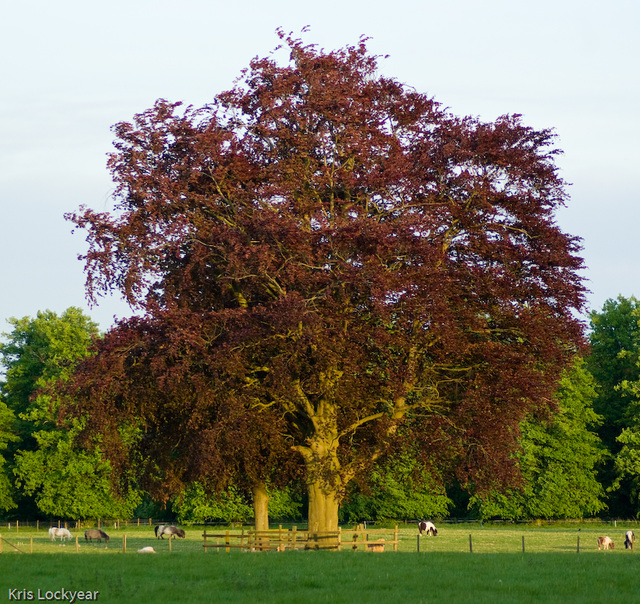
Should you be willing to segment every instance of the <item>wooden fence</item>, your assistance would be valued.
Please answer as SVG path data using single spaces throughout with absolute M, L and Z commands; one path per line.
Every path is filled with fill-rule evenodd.
M 44 520 L 26 521 L 17 520 L 0 522 L 0 530 L 6 527 L 7 531 L 12 531 L 19 532 L 21 529 L 26 530 L 31 529 L 48 531 L 49 527 L 54 526 L 59 528 L 78 529 L 91 528 L 95 526 L 99 527 L 118 529 L 131 527 L 152 526 L 156 524 L 173 524 L 174 521 L 155 520 L 152 518 L 136 518 L 131 520 L 121 520 L 117 519 L 111 520 L 100 519 L 72 520 L 63 520 L 59 519 L 48 521 Z
M 233 549 L 253 551 L 266 551 L 275 550 L 280 551 L 304 549 L 323 550 L 341 550 L 347 546 L 355 551 L 359 550 L 370 551 L 384 551 L 386 546 L 393 546 L 393 551 L 397 551 L 399 540 L 398 526 L 393 529 L 376 529 L 370 530 L 359 527 L 351 530 L 338 528 L 336 532 L 311 532 L 307 530 L 298 530 L 295 526 L 290 529 L 277 528 L 263 531 L 247 530 L 243 529 L 240 533 L 229 531 L 214 533 L 204 532 L 202 536 L 204 540 L 203 546 L 205 553 L 209 548 L 224 549 L 227 553 Z

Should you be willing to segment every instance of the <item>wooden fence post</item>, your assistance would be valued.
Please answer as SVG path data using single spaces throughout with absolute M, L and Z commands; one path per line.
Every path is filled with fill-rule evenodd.
M 525 553 L 525 537 L 523 534 L 522 539 L 522 552 Z
M 577 553 L 581 552 L 580 551 L 580 537 L 578 534 L 577 541 Z
M 417 552 L 420 552 L 420 536 L 418 533 L 417 538 Z
M 472 536 L 473 535 L 469 534 L 469 545 L 470 553 L 473 553 L 472 542 Z
M 228 529 L 225 534 L 225 543 L 226 545 L 225 550 L 228 554 L 230 551 L 230 546 L 229 548 L 230 542 L 230 532 Z

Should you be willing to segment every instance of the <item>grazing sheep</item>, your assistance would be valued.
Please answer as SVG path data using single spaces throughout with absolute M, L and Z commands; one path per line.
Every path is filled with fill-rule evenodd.
M 605 550 L 610 549 L 614 549 L 614 544 L 612 540 L 607 536 L 600 536 L 602 537 L 598 537 L 598 550 L 604 549 Z
M 169 535 L 170 540 L 172 536 L 181 538 L 185 538 L 185 530 L 172 526 L 160 525 L 156 527 L 156 537 L 161 539 L 165 539 L 163 535 Z
M 426 534 L 432 536 L 436 536 L 438 532 L 435 526 L 432 522 L 424 520 L 418 523 L 418 527 L 420 536 L 422 536 L 426 531 Z
M 625 544 L 625 549 L 634 549 L 635 536 L 633 531 L 631 530 L 630 530 L 625 533 L 625 539 L 624 546 Z
M 63 541 L 66 539 L 72 539 L 73 537 L 68 529 L 64 528 L 51 527 L 49 530 L 49 535 L 51 540 L 54 541 L 56 540 L 56 537 L 60 537 L 61 541 Z
M 100 529 L 90 529 L 85 532 L 85 541 L 93 541 L 95 538 L 100 544 L 103 538 L 107 544 L 109 541 L 109 536 L 105 532 Z
M 156 553 L 152 546 L 147 546 L 137 550 L 137 553 L 150 553 L 154 554 Z

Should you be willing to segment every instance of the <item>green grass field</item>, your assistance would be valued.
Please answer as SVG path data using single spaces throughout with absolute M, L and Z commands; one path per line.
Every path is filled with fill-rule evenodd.
M 151 602 L 155 604 L 191 602 L 437 602 L 587 602 L 636 601 L 640 596 L 640 552 L 623 549 L 624 531 L 633 525 L 584 524 L 549 527 L 456 525 L 440 525 L 437 538 L 421 538 L 417 554 L 417 531 L 413 526 L 401 528 L 399 553 L 331 552 L 300 551 L 263 553 L 202 551 L 202 527 L 187 527 L 187 539 L 173 542 L 171 554 L 167 541 L 156 541 L 151 527 L 106 529 L 112 538 L 108 546 L 81 543 L 77 554 L 74 544 L 51 543 L 45 530 L 1 531 L 4 539 L 27 553 L 33 544 L 33 554 L 17 552 L 5 541 L 0 559 L 0 601 L 24 601 L 31 593 L 34 601 L 64 597 L 68 603 L 73 591 L 99 592 L 97 602 Z M 614 551 L 597 551 L 597 536 L 607 534 L 617 543 Z M 138 555 L 135 550 L 150 544 L 158 555 Z M 127 534 L 127 554 L 122 552 L 122 536 Z M 469 534 L 472 538 L 473 553 L 469 553 Z M 581 553 L 576 553 L 579 535 Z M 525 537 L 525 554 L 521 549 Z

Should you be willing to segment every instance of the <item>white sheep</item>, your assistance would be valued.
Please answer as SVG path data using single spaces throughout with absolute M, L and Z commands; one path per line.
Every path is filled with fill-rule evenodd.
M 152 546 L 147 546 L 138 550 L 137 553 L 150 553 L 154 554 L 156 553 Z

